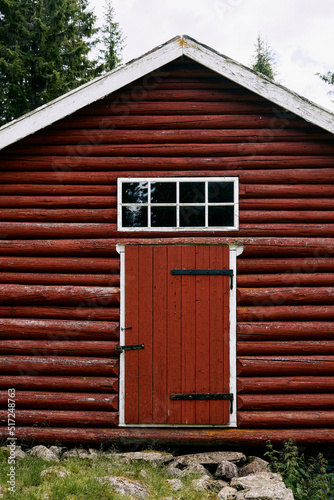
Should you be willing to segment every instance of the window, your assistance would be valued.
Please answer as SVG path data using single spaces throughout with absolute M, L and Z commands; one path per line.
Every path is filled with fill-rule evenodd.
M 220 177 L 189 177 L 185 178 L 118 178 L 118 230 L 135 231 L 145 231 L 194 230 L 198 229 L 205 230 L 229 230 L 238 229 L 238 178 Z

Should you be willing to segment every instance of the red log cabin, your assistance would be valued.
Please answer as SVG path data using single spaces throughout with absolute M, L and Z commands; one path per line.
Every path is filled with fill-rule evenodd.
M 0 128 L 0 330 L 1 438 L 8 436 L 8 390 L 15 389 L 16 438 L 44 442 L 140 442 L 150 440 L 168 443 L 261 444 L 269 437 L 276 443 L 291 438 L 300 443 L 334 443 L 334 114 L 190 38 L 179 36 L 141 57 Z

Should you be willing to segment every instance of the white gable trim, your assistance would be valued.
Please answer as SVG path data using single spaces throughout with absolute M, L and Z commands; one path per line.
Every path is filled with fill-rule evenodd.
M 242 65 L 187 36 L 178 36 L 139 58 L 115 70 L 93 80 L 17 119 L 0 128 L 0 149 L 34 133 L 117 90 L 143 76 L 184 55 L 204 66 L 252 91 L 317 126 L 334 134 L 334 114 L 318 105 L 313 103 L 284 87 Z

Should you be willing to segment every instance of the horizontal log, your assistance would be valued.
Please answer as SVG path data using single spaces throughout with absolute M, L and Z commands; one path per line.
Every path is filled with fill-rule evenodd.
M 301 340 L 277 341 L 279 340 L 271 341 L 254 341 L 246 342 L 248 341 L 238 342 L 237 349 L 237 354 L 240 356 L 253 356 L 260 355 L 258 356 L 271 355 L 303 355 L 301 354 L 310 355 L 312 354 L 317 355 L 334 355 L 334 340 L 323 340 L 311 341 Z
M 94 376 L 104 376 L 111 377 L 118 374 L 118 360 L 114 359 L 100 358 L 96 358 L 56 356 L 55 357 L 47 356 L 37 357 L 39 356 L 0 356 L 0 371 L 4 374 L 16 374 L 22 376 L 40 376 L 45 374 L 54 375 Z
M 12 209 L 0 209 L 0 220 L 5 221 L 28 221 L 37 222 L 41 221 L 58 222 L 108 222 L 112 223 L 116 222 L 117 217 L 117 213 L 115 209 L 84 209 L 80 208 L 76 209 L 43 209 Z
M 249 410 L 284 410 L 288 409 L 295 410 L 325 409 L 334 409 L 334 394 L 271 394 L 261 395 L 255 394 L 257 395 L 238 395 L 238 411 Z
M 108 257 L 109 261 L 111 257 L 115 257 L 120 258 L 116 248 L 117 241 L 112 239 L 81 239 L 73 240 L 69 239 L 45 240 L 29 241 L 20 239 L 13 241 L 0 239 L 0 255 L 17 256 L 32 256 L 36 257 L 43 256 L 58 256 L 62 257 L 69 256 L 73 257 L 76 256 L 82 257 L 89 255 L 94 258 L 103 256 Z
M 246 198 L 252 200 L 256 198 L 261 202 L 262 199 L 274 198 L 275 199 L 280 198 L 289 199 L 289 201 L 294 198 L 299 198 L 304 199 L 308 197 L 313 199 L 326 198 L 331 198 L 334 194 L 334 186 L 332 185 L 303 184 L 301 185 L 297 183 L 294 185 L 285 184 L 277 185 L 271 185 L 263 186 L 265 185 L 244 184 L 240 186 L 240 196 L 241 200 Z
M 256 393 L 257 394 L 270 394 L 279 393 L 283 394 L 290 393 L 329 393 L 334 391 L 334 377 L 326 376 L 321 377 L 313 376 L 283 377 L 275 376 L 277 377 L 239 377 L 237 380 L 237 388 L 238 394 Z
M 154 442 L 158 442 L 167 446 L 180 446 L 186 443 L 197 446 L 205 446 L 212 445 L 223 448 L 228 444 L 235 445 L 235 443 L 247 445 L 264 446 L 269 438 L 273 444 L 282 444 L 291 438 L 298 444 L 323 444 L 334 443 L 334 428 L 306 429 L 225 429 L 171 429 L 119 428 L 115 429 L 101 428 L 53 428 L 49 427 L 39 428 L 30 426 L 26 427 L 20 426 L 15 429 L 15 435 L 20 442 L 43 442 L 47 443 L 54 442 L 74 444 L 74 443 L 87 444 L 106 442 L 116 445 L 133 444 L 148 444 Z M 8 426 L 0 428 L 0 437 L 4 439 L 8 437 Z
M 266 321 L 328 321 L 334 319 L 334 306 L 330 305 L 283 305 L 279 306 L 243 306 L 237 307 L 237 319 L 239 322 Z
M 11 208 L 15 209 L 24 208 L 37 208 L 44 207 L 49 209 L 58 208 L 56 209 L 65 208 L 73 208 L 73 207 L 82 209 L 85 208 L 87 213 L 87 208 L 104 208 L 108 209 L 116 207 L 116 196 L 20 196 L 0 195 L 0 208 Z
M 113 411 L 118 409 L 118 395 L 87 393 L 37 392 L 33 391 L 15 391 L 15 409 L 32 408 L 65 410 L 69 409 L 78 410 L 90 410 Z M 8 391 L 0 391 L 0 407 L 8 409 Z
M 238 287 L 243 288 L 272 287 L 288 287 L 286 286 L 303 287 L 318 286 L 322 287 L 334 285 L 334 273 L 314 273 L 310 274 L 302 273 L 287 273 L 280 274 L 261 274 L 257 275 L 253 274 L 247 275 L 241 275 L 237 276 L 237 281 Z
M 0 318 L 31 318 L 60 319 L 64 320 L 79 319 L 89 321 L 119 321 L 119 308 L 101 307 L 96 307 L 96 304 L 83 303 L 83 307 L 70 307 L 32 306 L 0 306 Z
M 66 426 L 81 427 L 91 426 L 116 427 L 118 424 L 118 413 L 113 411 L 87 411 L 83 410 L 77 411 L 35 410 L 19 410 L 15 412 L 15 424 L 20 426 L 23 425 L 31 425 L 36 426 L 40 425 L 45 426 Z M 0 424 L 8 423 L 8 411 L 0 411 Z
M 277 377 L 293 375 L 304 376 L 319 376 L 324 375 L 329 376 L 334 375 L 334 356 L 329 355 L 327 356 L 313 356 L 309 357 L 303 356 L 268 356 L 260 358 L 250 357 L 239 357 L 237 360 L 237 370 L 238 376 L 250 377 L 257 376 L 261 376 L 265 377 L 270 376 L 275 376 Z
M 81 196 L 90 197 L 99 196 L 106 197 L 115 195 L 117 189 L 115 185 L 69 185 L 31 184 L 3 184 L 1 188 L 1 194 L 4 195 L 16 196 L 21 195 L 28 196 Z
M 69 341 L 43 340 L 0 340 L 0 355 L 25 355 L 48 356 L 55 356 L 59 355 L 64 356 L 85 356 L 89 357 L 93 356 L 98 357 L 118 357 L 119 355 L 115 349 L 119 344 L 119 342 L 105 341 L 83 341 L 73 340 Z
M 332 427 L 334 420 L 334 411 L 304 411 L 268 411 L 264 412 L 260 411 L 244 411 L 238 412 L 237 421 L 238 419 L 238 427 L 243 428 L 301 428 L 299 427 L 308 428 Z
M 297 223 L 310 221 L 310 223 L 319 222 L 330 222 L 334 220 L 334 212 L 329 210 L 318 210 L 314 211 L 306 210 L 267 210 L 263 211 L 257 210 L 240 210 L 239 215 L 240 223 L 268 223 L 293 222 Z
M 119 337 L 119 323 L 114 322 L 96 321 L 90 321 L 46 319 L 31 319 L 9 318 L 0 318 L 0 335 L 2 339 L 40 339 L 45 340 L 46 338 L 50 340 L 117 340 Z
M 332 198 L 305 198 L 289 199 L 285 198 L 281 199 L 274 198 L 262 199 L 255 198 L 253 199 L 241 199 L 239 205 L 241 211 L 252 210 L 260 211 L 258 210 L 289 211 L 299 210 L 301 209 L 306 212 L 311 216 L 312 215 L 311 211 L 316 210 L 324 211 L 327 210 L 333 210 L 334 202 Z
M 6 390 L 14 385 L 16 390 L 53 391 L 84 392 L 91 392 L 101 393 L 105 392 L 112 393 L 118 392 L 118 379 L 115 377 L 88 377 L 72 376 L 68 377 L 60 375 L 52 376 L 15 376 L 15 380 L 12 376 L 0 375 L 0 389 Z
M 250 224 L 242 223 L 239 226 L 239 235 L 242 237 L 261 237 L 265 235 L 267 236 L 298 237 L 320 237 L 326 234 L 330 237 L 334 236 L 334 225 L 326 222 L 318 223 L 308 223 L 297 223 L 261 223 L 263 224 L 255 223 Z
M 72 286 L 19 285 L 13 284 L 3 284 L 0 288 L 0 304 L 2 305 L 15 303 L 17 305 L 37 304 L 44 305 L 50 304 L 55 306 L 58 305 L 66 305 L 71 306 L 76 305 L 79 307 L 102 307 L 115 307 L 119 306 L 119 288 L 94 287 Z
M 257 322 L 243 323 L 239 322 L 237 325 L 237 334 L 239 340 L 275 340 L 295 340 L 293 339 L 317 340 L 334 339 L 334 323 L 325 321 L 305 321 L 304 320 L 292 322 L 287 321 L 279 322 L 264 322 L 266 323 Z
M 331 272 L 334 268 L 334 258 L 315 255 L 313 257 L 293 259 L 270 258 L 264 259 L 238 259 L 238 274 L 260 274 L 285 272 L 304 273 Z
M 0 256 L 0 270 L 15 271 L 22 272 L 26 271 L 31 272 L 50 272 L 55 273 L 59 272 L 72 273 L 92 273 L 96 274 L 101 273 L 119 273 L 120 266 L 120 262 L 119 258 L 100 258 L 84 257 L 59 257 L 55 258 L 49 257 L 18 257 Z
M 291 288 L 286 287 L 282 288 L 240 288 L 237 293 L 237 305 L 274 306 L 294 304 L 299 304 L 303 305 L 308 304 L 318 304 L 322 305 L 329 304 L 334 304 L 334 287 L 301 287 Z
M 119 287 L 120 283 L 120 278 L 118 274 L 101 275 L 83 274 L 63 274 L 29 273 L 6 273 L 0 272 L 0 284 L 13 284 L 46 285 L 61 285 L 88 286 L 111 287 Z

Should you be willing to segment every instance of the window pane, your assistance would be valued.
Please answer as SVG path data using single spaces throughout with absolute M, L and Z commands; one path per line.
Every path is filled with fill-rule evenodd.
M 180 203 L 205 203 L 205 186 L 204 182 L 179 182 L 180 189 Z
M 151 203 L 176 203 L 176 182 L 151 182 Z
M 219 227 L 228 226 L 234 226 L 234 206 L 224 206 L 220 207 L 214 206 L 209 206 L 209 216 L 208 225 L 212 227 L 213 226 Z
M 152 207 L 151 212 L 151 227 L 176 227 L 176 207 Z
M 234 202 L 234 182 L 208 182 L 208 203 Z
M 180 227 L 190 227 L 205 226 L 205 207 L 193 206 L 189 206 L 185 207 L 180 207 Z
M 146 206 L 141 207 L 137 206 L 122 207 L 122 227 L 148 227 L 148 220 L 147 215 L 148 211 Z
M 130 183 L 123 183 L 122 188 L 122 203 L 147 203 L 148 199 L 148 182 L 132 182 Z

